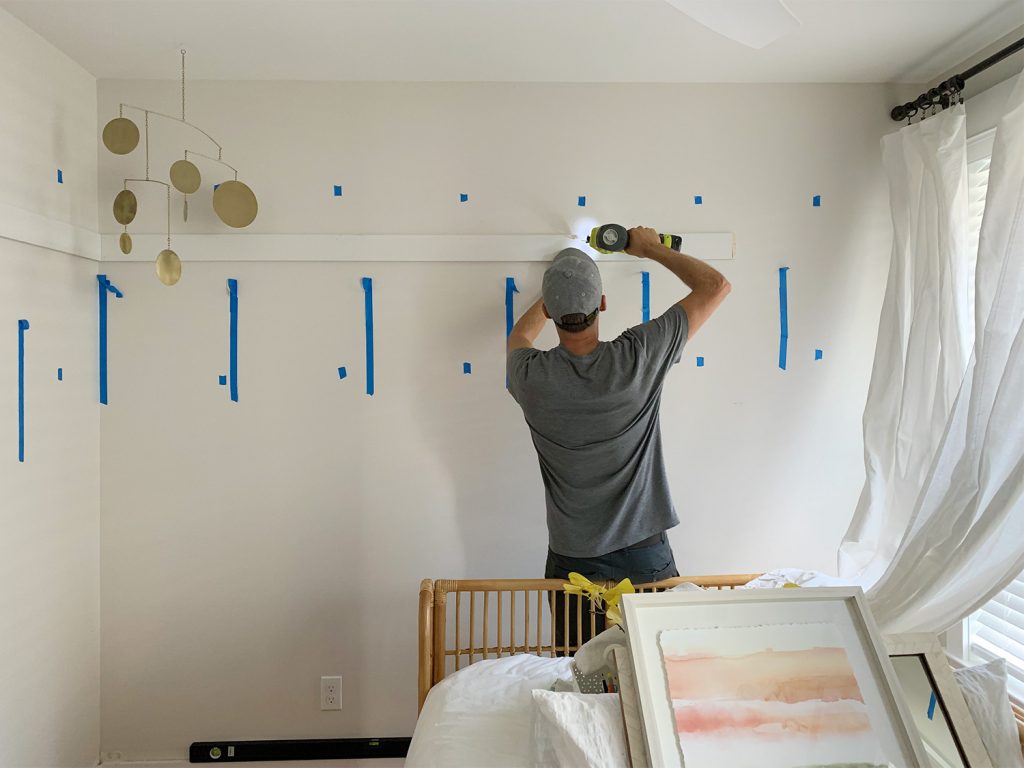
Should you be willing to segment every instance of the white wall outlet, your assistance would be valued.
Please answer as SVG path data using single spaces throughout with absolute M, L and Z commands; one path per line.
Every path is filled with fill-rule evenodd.
M 342 710 L 342 676 L 325 676 L 321 677 L 320 696 L 320 710 Z

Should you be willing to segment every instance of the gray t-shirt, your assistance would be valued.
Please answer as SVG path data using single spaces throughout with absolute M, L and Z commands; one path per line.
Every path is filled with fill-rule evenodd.
M 679 361 L 688 336 L 688 320 L 684 309 L 677 303 L 659 318 L 626 330 L 612 342 L 601 342 L 589 355 L 575 356 L 560 346 L 547 351 L 525 348 L 510 351 L 507 360 L 509 390 L 522 408 L 537 451 L 545 490 L 550 549 L 558 554 L 574 557 L 596 557 L 634 544 L 678 524 L 664 464 L 659 417 L 663 381 L 670 367 Z

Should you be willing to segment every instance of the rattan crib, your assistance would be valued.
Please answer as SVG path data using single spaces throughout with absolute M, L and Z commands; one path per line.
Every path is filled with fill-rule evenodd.
M 580 629 L 587 623 L 593 633 L 597 618 L 592 609 L 584 610 L 582 601 L 575 601 L 575 610 L 570 616 L 570 603 L 565 601 L 562 615 L 553 617 L 554 594 L 562 592 L 564 581 L 539 579 L 511 580 L 426 580 L 421 583 L 419 597 L 419 659 L 418 672 L 419 706 L 421 710 L 430 689 L 448 674 L 476 661 L 523 653 L 551 656 L 561 653 L 569 655 L 578 650 L 574 644 L 555 645 L 556 623 L 566 628 L 575 623 L 577 637 L 581 636 Z M 749 582 L 760 574 L 730 574 L 711 576 L 685 576 L 636 587 L 641 592 L 661 591 L 687 581 L 710 589 L 731 589 Z

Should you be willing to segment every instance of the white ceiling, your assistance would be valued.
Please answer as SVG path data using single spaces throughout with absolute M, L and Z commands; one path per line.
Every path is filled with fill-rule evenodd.
M 178 74 L 178 48 L 187 47 L 190 79 L 615 82 L 921 82 L 933 78 L 1024 22 L 1024 0 L 788 0 L 787 4 L 802 26 L 761 50 L 748 49 L 709 30 L 660 0 L 107 0 L 0 0 L 0 4 L 99 78 L 173 79 Z M 711 2 L 757 2 L 763 0 L 707 0 Z

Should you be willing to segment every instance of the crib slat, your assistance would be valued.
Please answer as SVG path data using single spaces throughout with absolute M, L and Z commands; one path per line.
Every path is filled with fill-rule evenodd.
M 564 614 L 563 637 L 564 652 L 567 657 L 569 654 L 569 629 L 570 625 L 569 604 L 569 595 L 566 594 L 563 601 Z
M 484 590 L 483 595 L 483 653 L 482 658 L 486 660 L 487 658 L 487 649 L 489 645 L 489 635 L 488 631 L 489 627 L 489 592 Z
M 529 643 L 528 639 L 529 635 L 530 617 L 530 605 L 529 594 L 528 590 L 523 592 L 524 612 L 523 641 L 523 652 L 529 652 Z
M 497 625 L 496 648 L 496 658 L 500 658 L 502 654 L 502 634 L 503 612 L 503 606 L 502 593 L 499 589 L 496 593 L 497 601 Z
M 475 592 L 469 592 L 470 607 L 469 630 L 469 664 L 474 663 L 475 642 L 474 644 L 475 621 Z
M 578 650 L 581 644 L 583 622 L 582 621 L 582 596 L 577 596 L 577 604 L 576 617 L 577 629 L 576 642 L 573 650 Z
M 454 594 L 455 600 L 455 648 L 457 652 L 460 648 L 460 620 L 461 598 L 461 592 L 456 591 Z M 460 668 L 461 655 L 456 653 L 455 658 L 455 668 L 457 672 Z
M 542 635 L 543 611 L 542 592 L 538 590 L 537 593 L 537 630 L 536 634 L 537 646 L 536 650 L 538 657 L 542 652 Z
M 511 590 L 510 595 L 509 628 L 509 655 L 514 655 L 515 651 L 514 641 L 515 635 L 515 609 L 516 599 L 515 601 L 516 592 Z

